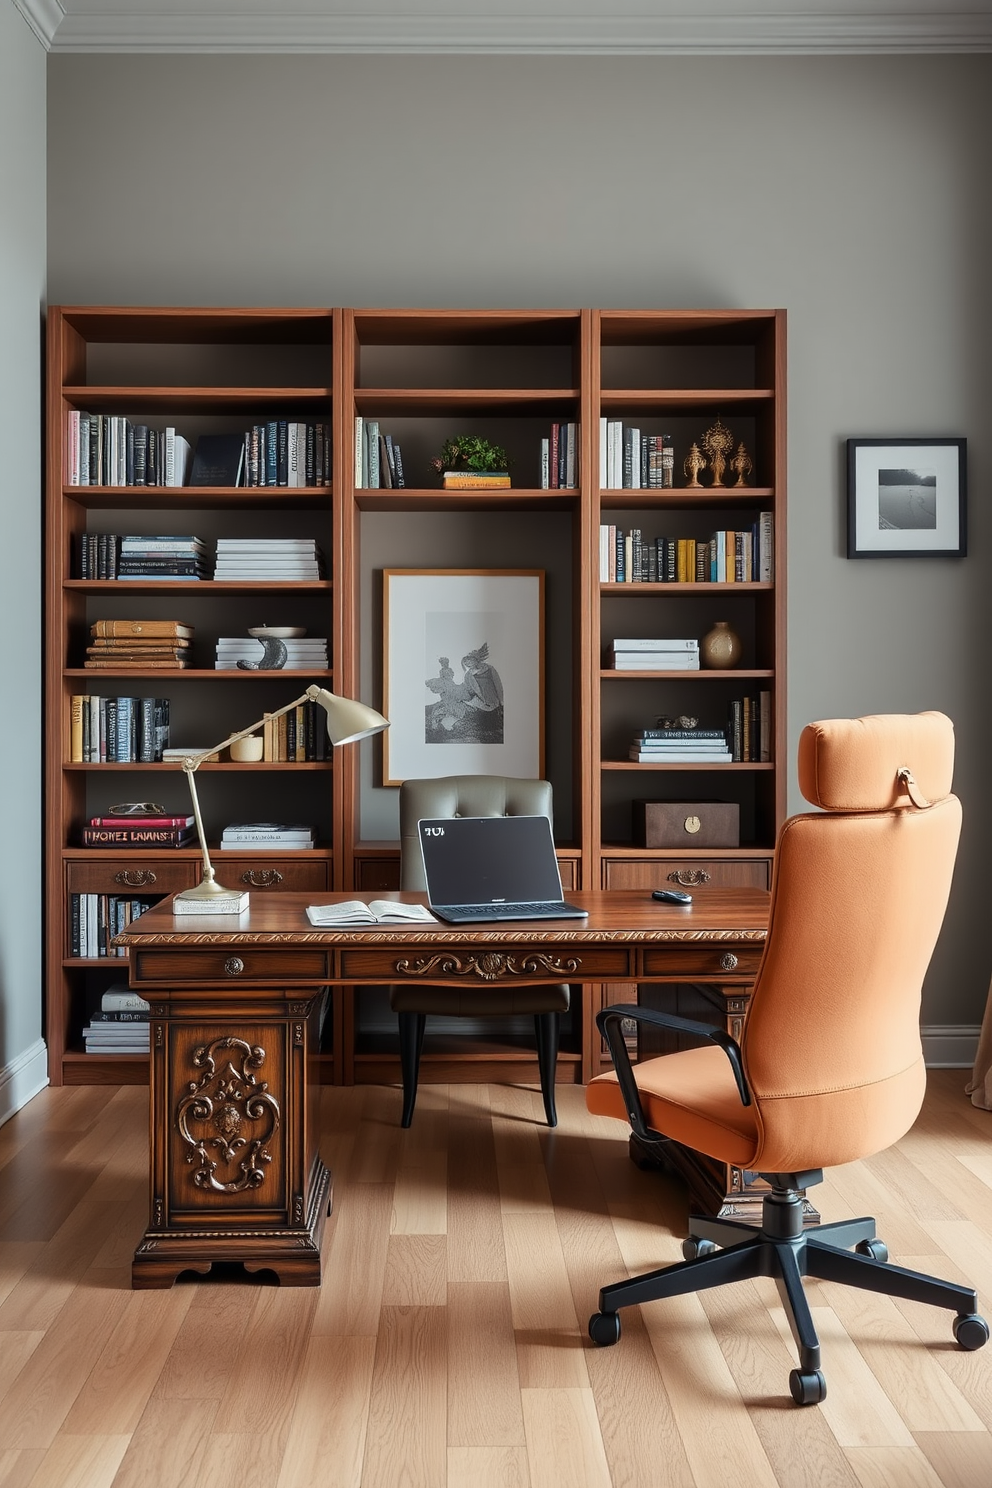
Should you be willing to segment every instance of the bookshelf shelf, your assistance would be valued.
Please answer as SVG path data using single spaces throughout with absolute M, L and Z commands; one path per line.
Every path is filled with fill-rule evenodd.
M 116 874 L 155 874 L 151 896 L 196 882 L 201 863 L 197 848 L 82 848 L 80 828 L 130 794 L 160 800 L 167 811 L 185 811 L 189 791 L 176 763 L 68 763 L 72 695 L 169 695 L 173 741 L 219 739 L 316 681 L 381 706 L 381 568 L 537 568 L 545 572 L 545 770 L 555 789 L 559 859 L 566 888 L 648 888 L 675 872 L 700 871 L 711 882 L 767 884 L 775 835 L 785 813 L 785 629 L 785 313 L 772 310 L 123 308 L 53 306 L 48 315 L 46 782 L 47 1035 L 55 1084 L 147 1079 L 144 1057 L 83 1054 L 80 1029 L 108 982 L 127 962 L 67 956 L 69 893 L 115 893 Z M 272 761 L 202 765 L 212 841 L 227 819 L 314 820 L 320 846 L 304 853 L 212 850 L 229 875 L 277 867 L 283 886 L 373 892 L 399 881 L 393 799 L 365 745 L 322 762 Z M 174 426 L 192 445 L 202 433 L 237 433 L 272 419 L 317 421 L 330 429 L 332 456 L 325 486 L 82 486 L 69 484 L 66 427 L 78 411 Z M 208 544 L 233 535 L 314 538 L 325 557 L 324 579 L 301 582 L 76 579 L 73 564 L 83 533 L 195 533 Z M 744 583 L 610 582 L 600 571 L 599 532 L 603 525 L 704 544 L 719 529 L 754 530 L 763 518 L 774 530 L 774 564 L 770 576 Z M 744 696 L 764 700 L 768 757 L 715 764 L 644 764 L 624 758 L 634 733 L 664 716 L 698 715 L 702 728 L 721 728 Z M 101 618 L 177 619 L 194 627 L 191 668 L 82 668 L 90 627 Z M 635 801 L 719 797 L 740 805 L 740 844 L 715 850 L 646 848 L 637 843 Z M 630 671 L 609 666 L 616 638 L 702 637 L 718 619 L 728 619 L 743 640 L 742 664 L 732 671 Z M 329 668 L 241 672 L 213 668 L 214 641 L 268 621 L 330 638 Z M 333 1056 L 320 1056 L 325 1079 L 399 1080 L 397 1040 L 362 1041 L 360 993 L 335 991 Z M 473 1030 L 425 1055 L 424 1078 L 537 1078 L 533 1051 Z M 507 449 L 512 487 L 445 491 L 430 470 L 446 437 L 475 432 Z M 624 484 L 603 458 L 609 423 L 671 440 L 674 485 Z M 747 449 L 752 485 L 684 484 L 683 461 L 718 418 Z M 613 989 L 602 987 L 575 1001 L 575 1021 L 565 1035 L 560 1078 L 587 1079 L 600 1068 L 600 1041 L 583 1022 Z M 365 486 L 356 465 L 356 419 L 400 445 L 406 486 Z M 546 484 L 541 444 L 561 424 L 575 425 L 576 469 L 562 465 L 563 486 Z

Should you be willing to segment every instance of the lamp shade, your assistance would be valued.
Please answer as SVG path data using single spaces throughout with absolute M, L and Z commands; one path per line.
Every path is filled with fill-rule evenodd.
M 313 689 L 310 694 L 325 709 L 327 733 L 332 745 L 336 747 L 375 735 L 389 727 L 389 721 L 375 710 L 359 701 L 336 695 L 325 689 Z

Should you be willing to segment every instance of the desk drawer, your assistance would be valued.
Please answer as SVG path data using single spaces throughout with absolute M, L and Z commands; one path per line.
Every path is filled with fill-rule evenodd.
M 467 945 L 409 948 L 370 947 L 366 950 L 342 948 L 340 960 L 342 981 L 400 981 L 407 985 L 437 979 L 489 985 L 505 983 L 561 981 L 566 982 L 629 978 L 635 974 L 633 952 L 623 947 L 587 949 L 576 945 L 534 947 L 518 951 L 511 946 L 486 947 Z
M 330 886 L 328 877 L 329 863 L 325 860 L 279 857 L 269 853 L 243 854 L 235 855 L 219 852 L 214 855 L 214 864 L 219 880 L 231 888 L 272 891 L 326 891 Z
M 108 855 L 105 861 L 71 860 L 66 863 L 67 891 L 75 893 L 105 893 L 126 896 L 130 893 L 163 896 L 193 886 L 197 881 L 199 860 L 181 859 L 171 862 L 137 857 L 124 861 L 119 855 Z
M 706 886 L 725 888 L 755 888 L 767 891 L 770 885 L 771 859 L 699 858 L 690 859 L 672 855 L 636 860 L 617 858 L 605 859 L 603 866 L 603 888 L 611 890 L 638 890 L 673 885 L 691 889 Z
M 333 974 L 328 953 L 318 949 L 256 949 L 250 946 L 178 949 L 151 947 L 132 951 L 132 981 L 142 985 L 173 983 L 217 982 L 243 985 L 255 983 L 290 985 L 295 982 L 318 982 L 332 980 Z
M 705 978 L 753 979 L 761 958 L 762 946 L 729 945 L 725 947 L 715 946 L 711 948 L 689 947 L 683 950 L 675 945 L 662 947 L 645 947 L 643 959 L 644 976 L 670 976 L 693 980 Z

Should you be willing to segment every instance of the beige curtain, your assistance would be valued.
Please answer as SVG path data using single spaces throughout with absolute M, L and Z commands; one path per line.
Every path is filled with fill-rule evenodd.
M 992 1110 L 992 987 L 985 1011 L 975 1063 L 973 1068 L 971 1080 L 966 1087 L 966 1093 L 970 1095 L 973 1104 L 984 1109 Z

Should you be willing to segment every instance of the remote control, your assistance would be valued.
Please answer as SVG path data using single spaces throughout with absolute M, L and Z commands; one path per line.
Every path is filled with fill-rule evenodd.
M 653 899 L 667 903 L 684 905 L 692 903 L 692 896 L 684 891 L 664 889 L 657 889 L 652 892 Z

